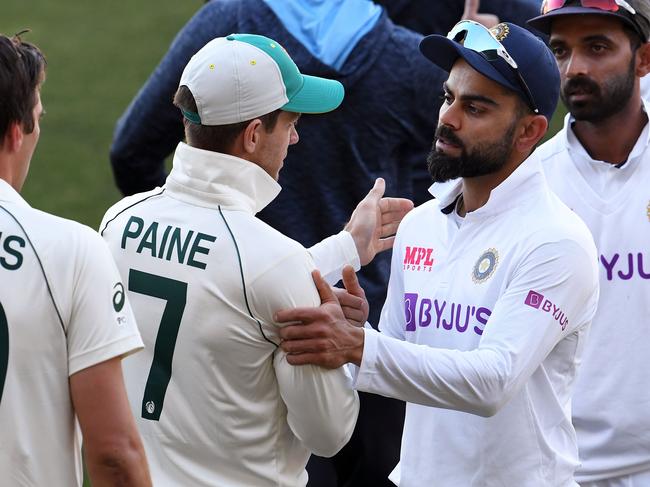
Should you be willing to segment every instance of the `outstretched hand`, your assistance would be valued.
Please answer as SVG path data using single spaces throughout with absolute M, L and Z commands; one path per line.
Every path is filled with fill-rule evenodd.
M 363 352 L 364 336 L 363 329 L 352 325 L 348 322 L 332 289 L 323 279 L 318 271 L 313 271 L 312 275 L 321 299 L 321 305 L 317 307 L 305 307 L 279 311 L 275 314 L 275 321 L 280 323 L 299 322 L 282 328 L 278 331 L 282 340 L 280 347 L 287 353 L 287 362 L 293 365 L 313 364 L 328 368 L 337 368 L 348 362 L 360 365 Z
M 498 16 L 491 14 L 478 13 L 480 6 L 480 0 L 466 0 L 463 14 L 462 19 L 465 20 L 472 20 L 481 24 L 488 28 L 494 27 L 496 25 L 501 21 Z
M 345 228 L 353 237 L 359 256 L 361 265 L 365 265 L 372 261 L 376 254 L 391 248 L 394 241 L 394 236 L 402 219 L 413 207 L 413 202 L 403 198 L 384 198 L 385 182 L 382 178 L 378 178 L 375 182 L 374 186 L 357 206 L 352 214 L 349 222 Z
M 344 289 L 336 288 L 332 288 L 340 304 L 345 317 L 349 323 L 355 326 L 363 327 L 368 318 L 369 312 L 369 305 L 365 296 L 365 292 L 360 285 L 356 274 L 352 266 L 347 266 L 343 267 L 342 276 L 342 280 L 344 285 Z

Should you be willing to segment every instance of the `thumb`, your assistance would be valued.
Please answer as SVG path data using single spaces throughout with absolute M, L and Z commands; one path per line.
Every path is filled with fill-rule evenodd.
M 480 5 L 480 0 L 466 0 L 465 3 L 463 18 L 471 18 L 475 16 L 478 12 Z
M 318 270 L 314 270 L 312 273 L 312 277 L 318 292 L 321 300 L 321 304 L 330 303 L 338 303 L 338 299 L 330 286 L 322 277 Z
M 342 278 L 344 286 L 347 292 L 355 296 L 360 297 L 365 297 L 365 293 L 363 289 L 360 285 L 356 274 L 352 266 L 348 265 L 344 267 L 342 274 Z
M 370 199 L 378 201 L 381 199 L 384 194 L 385 190 L 385 180 L 382 178 L 377 178 L 372 189 L 369 192 L 365 199 Z

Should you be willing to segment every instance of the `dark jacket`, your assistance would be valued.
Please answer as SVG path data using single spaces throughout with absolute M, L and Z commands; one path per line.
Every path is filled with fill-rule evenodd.
M 143 88 L 118 122 L 111 151 L 111 160 L 118 187 L 126 194 L 144 191 L 165 183 L 165 174 L 163 162 L 183 137 L 183 125 L 179 111 L 171 103 L 183 69 L 190 57 L 211 39 L 237 32 L 262 34 L 276 40 L 284 46 L 303 73 L 336 79 L 345 85 L 346 97 L 341 107 L 327 115 L 303 115 L 298 124 L 300 143 L 291 147 L 279 180 L 283 189 L 278 198 L 259 214 L 264 221 L 307 247 L 342 229 L 356 205 L 380 176 L 386 179 L 387 195 L 409 197 L 420 203 L 430 198 L 426 190 L 431 182 L 426 169 L 426 156 L 431 145 L 440 103 L 441 86 L 448 75 L 435 67 L 420 54 L 418 47 L 421 36 L 394 24 L 384 13 L 372 30 L 358 43 L 340 71 L 322 64 L 288 33 L 274 13 L 260 0 L 221 0 L 207 3 L 178 34 L 170 49 Z M 385 295 L 389 271 L 390 254 L 386 251 L 361 271 L 360 278 L 371 306 L 370 322 L 376 326 Z
M 426 35 L 431 34 L 446 34 L 460 19 L 463 13 L 464 1 L 460 0 L 373 0 L 378 4 L 383 5 L 391 19 L 397 24 Z M 542 0 L 481 0 L 479 12 L 498 15 L 501 21 L 514 23 L 527 28 L 526 21 L 540 14 Z

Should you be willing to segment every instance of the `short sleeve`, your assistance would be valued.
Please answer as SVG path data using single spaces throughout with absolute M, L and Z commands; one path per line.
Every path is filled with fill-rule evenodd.
M 71 265 L 74 265 L 71 313 L 66 327 L 67 331 L 69 366 L 69 375 L 115 357 L 124 357 L 144 347 L 121 278 L 108 249 L 101 237 L 92 230 L 82 227 L 74 247 L 74 255 Z

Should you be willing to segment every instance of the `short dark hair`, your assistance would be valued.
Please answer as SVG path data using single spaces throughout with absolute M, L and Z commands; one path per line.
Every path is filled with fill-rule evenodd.
M 238 136 L 250 123 L 254 119 L 242 122 L 232 124 L 208 126 L 191 122 L 184 118 L 185 131 L 188 144 L 197 148 L 214 152 L 227 153 L 232 149 L 232 146 Z M 197 109 L 196 102 L 188 86 L 182 85 L 178 89 L 174 97 L 173 102 L 175 106 L 183 110 L 196 113 Z M 256 118 L 260 120 L 266 132 L 272 132 L 276 126 L 278 118 L 282 110 L 278 109 L 274 111 Z
M 0 145 L 2 145 L 5 136 L 12 123 L 20 123 L 26 133 L 30 133 L 34 130 L 35 122 L 32 114 L 37 101 L 37 89 L 44 80 L 46 64 L 46 60 L 39 48 L 30 43 L 22 41 L 18 35 L 10 38 L 0 33 Z

